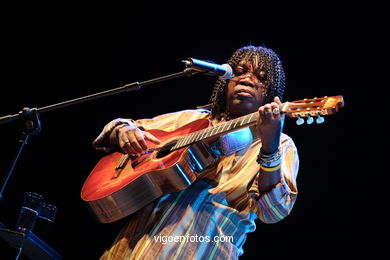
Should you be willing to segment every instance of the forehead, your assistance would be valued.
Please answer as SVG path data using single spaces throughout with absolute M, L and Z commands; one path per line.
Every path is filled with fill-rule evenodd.
M 259 58 L 259 54 L 248 53 L 248 54 L 243 57 L 238 63 L 237 66 L 240 66 L 248 69 L 250 68 L 254 70 L 259 68 L 259 63 L 260 59 Z

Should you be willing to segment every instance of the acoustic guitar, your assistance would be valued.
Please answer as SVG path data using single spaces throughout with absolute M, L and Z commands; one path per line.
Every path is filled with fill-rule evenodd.
M 199 119 L 183 126 L 174 131 L 168 132 L 160 130 L 147 130 L 161 141 L 161 144 L 157 145 L 147 141 L 148 151 L 138 157 L 117 152 L 109 154 L 100 159 L 87 178 L 82 188 L 81 197 L 87 204 L 90 210 L 101 223 L 108 223 L 121 219 L 137 211 L 156 199 L 166 194 L 183 190 L 193 183 L 204 169 L 212 167 L 218 159 L 209 152 L 206 144 L 209 140 L 236 130 L 256 124 L 258 111 L 232 120 L 212 126 L 208 119 Z M 302 125 L 306 120 L 307 124 L 311 124 L 315 121 L 319 124 L 325 121 L 323 116 L 336 113 L 344 105 L 343 96 L 334 96 L 319 98 L 307 99 L 284 103 L 280 105 L 280 111 L 289 117 L 297 119 L 297 124 Z

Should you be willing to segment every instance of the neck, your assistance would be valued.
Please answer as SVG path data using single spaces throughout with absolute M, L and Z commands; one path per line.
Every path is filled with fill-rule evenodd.
M 255 111 L 249 111 L 249 110 L 238 112 L 240 113 L 234 113 L 230 111 L 229 110 L 226 114 L 228 115 L 228 120 L 225 121 L 227 121 L 233 119 L 234 119 L 245 116 L 249 114 L 251 114 L 255 112 L 257 112 L 258 109 L 253 110 Z

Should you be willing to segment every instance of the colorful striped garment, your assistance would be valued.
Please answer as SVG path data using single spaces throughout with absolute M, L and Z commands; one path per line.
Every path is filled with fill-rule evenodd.
M 206 170 L 191 186 L 184 190 L 164 196 L 130 216 L 128 224 L 123 228 L 111 247 L 102 255 L 101 259 L 236 259 L 243 254 L 243 245 L 246 238 L 246 234 L 255 230 L 255 219 L 259 218 L 263 223 L 274 223 L 280 221 L 290 213 L 297 196 L 297 189 L 296 180 L 299 164 L 297 150 L 291 138 L 283 133 L 281 139 L 282 160 L 281 167 L 275 171 L 281 171 L 282 177 L 279 183 L 269 192 L 260 195 L 258 187 L 259 175 L 264 174 L 273 174 L 262 170 L 256 161 L 262 142 L 257 138 L 247 147 L 229 155 L 221 156 L 219 162 L 211 169 Z M 142 129 L 159 129 L 167 131 L 171 131 L 197 119 L 210 117 L 208 111 L 199 109 L 184 111 L 162 115 L 152 119 L 145 119 L 132 122 Z M 111 152 L 109 136 L 113 128 L 131 119 L 116 119 L 107 124 L 94 143 L 95 148 Z

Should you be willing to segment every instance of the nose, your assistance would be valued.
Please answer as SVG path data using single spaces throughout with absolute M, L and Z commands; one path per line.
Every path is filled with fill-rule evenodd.
M 238 83 L 240 83 L 244 85 L 250 86 L 256 89 L 261 87 L 261 83 L 260 82 L 253 72 L 247 72 L 247 73 L 240 75 L 240 77 L 238 81 Z
M 249 72 L 247 72 L 247 73 L 243 75 L 240 81 L 243 82 L 255 83 L 253 77 L 252 78 L 253 73 Z

